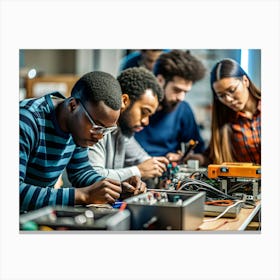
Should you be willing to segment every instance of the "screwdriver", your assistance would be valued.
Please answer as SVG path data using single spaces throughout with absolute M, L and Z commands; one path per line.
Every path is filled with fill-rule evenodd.
M 181 164 L 182 164 L 184 159 L 190 152 L 192 150 L 196 147 L 199 142 L 200 141 L 196 141 L 192 139 L 187 143 L 187 146 L 183 156 L 181 158 L 178 163 Z

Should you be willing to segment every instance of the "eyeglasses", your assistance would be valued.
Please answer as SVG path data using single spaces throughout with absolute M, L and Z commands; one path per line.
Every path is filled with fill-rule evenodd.
M 228 97 L 231 97 L 231 99 L 236 92 L 241 82 L 241 80 L 238 80 L 238 82 L 234 88 L 224 92 L 225 93 L 218 93 L 216 94 L 217 98 L 221 100 L 225 100 L 227 96 Z
M 117 126 L 107 127 L 102 126 L 95 124 L 94 120 L 93 120 L 85 107 L 81 101 L 82 100 L 79 100 L 82 107 L 88 119 L 92 125 L 92 129 L 91 127 L 90 132 L 93 134 L 102 134 L 104 135 L 109 133 L 117 129 Z

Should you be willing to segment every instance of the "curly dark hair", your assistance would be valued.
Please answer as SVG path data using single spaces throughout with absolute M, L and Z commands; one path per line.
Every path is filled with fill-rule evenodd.
M 147 89 L 151 89 L 154 95 L 157 96 L 160 102 L 163 98 L 163 91 L 158 83 L 156 78 L 152 72 L 143 67 L 133 67 L 125 70 L 121 72 L 117 79 L 119 82 L 123 93 L 128 94 L 130 98 L 134 101 L 138 100 L 144 93 Z
M 206 72 L 206 69 L 200 60 L 191 54 L 190 51 L 177 50 L 173 50 L 166 53 L 161 54 L 156 63 L 154 67 L 154 73 L 156 76 L 160 74 L 165 78 L 166 82 L 173 81 L 174 76 L 178 76 L 186 80 L 191 81 L 194 83 L 199 80 L 203 78 Z
M 119 110 L 121 107 L 121 96 L 122 94 L 120 85 L 118 81 L 110 74 L 105 72 L 99 71 L 94 71 L 86 74 L 81 77 L 76 83 L 72 89 L 71 94 L 72 97 L 79 99 L 84 102 L 91 102 L 96 103 L 102 101 L 113 110 Z

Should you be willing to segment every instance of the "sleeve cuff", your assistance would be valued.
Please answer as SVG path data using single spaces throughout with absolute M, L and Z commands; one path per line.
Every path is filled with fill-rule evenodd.
M 140 171 L 137 166 L 133 166 L 131 167 L 132 173 L 134 176 L 137 176 L 141 178 L 141 174 Z

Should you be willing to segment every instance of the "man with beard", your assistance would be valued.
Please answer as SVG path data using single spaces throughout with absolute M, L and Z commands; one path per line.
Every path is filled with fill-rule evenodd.
M 159 106 L 155 114 L 151 117 L 149 125 L 144 128 L 141 132 L 135 134 L 135 138 L 145 150 L 148 153 L 153 156 L 165 156 L 171 161 L 178 161 L 182 159 L 181 143 L 187 143 L 192 139 L 199 142 L 194 151 L 200 154 L 204 149 L 204 142 L 200 135 L 199 129 L 196 122 L 194 115 L 189 104 L 184 100 L 186 95 L 191 89 L 193 84 L 203 78 L 205 74 L 205 68 L 199 60 L 188 51 L 178 50 L 173 50 L 169 52 L 161 54 L 154 67 L 154 73 L 164 92 L 164 97 Z
M 89 149 L 89 156 L 91 164 L 96 171 L 105 177 L 117 180 L 124 180 L 132 176 L 137 176 L 146 179 L 153 178 L 159 176 L 164 172 L 169 161 L 164 157 L 152 157 L 145 152 L 134 138 L 134 133 L 140 131 L 149 124 L 149 117 L 154 114 L 163 96 L 163 93 L 153 73 L 142 67 L 134 67 L 123 71 L 117 78 L 120 84 L 122 92 L 122 103 L 120 116 L 118 120 L 118 129 L 107 135 L 95 145 Z

